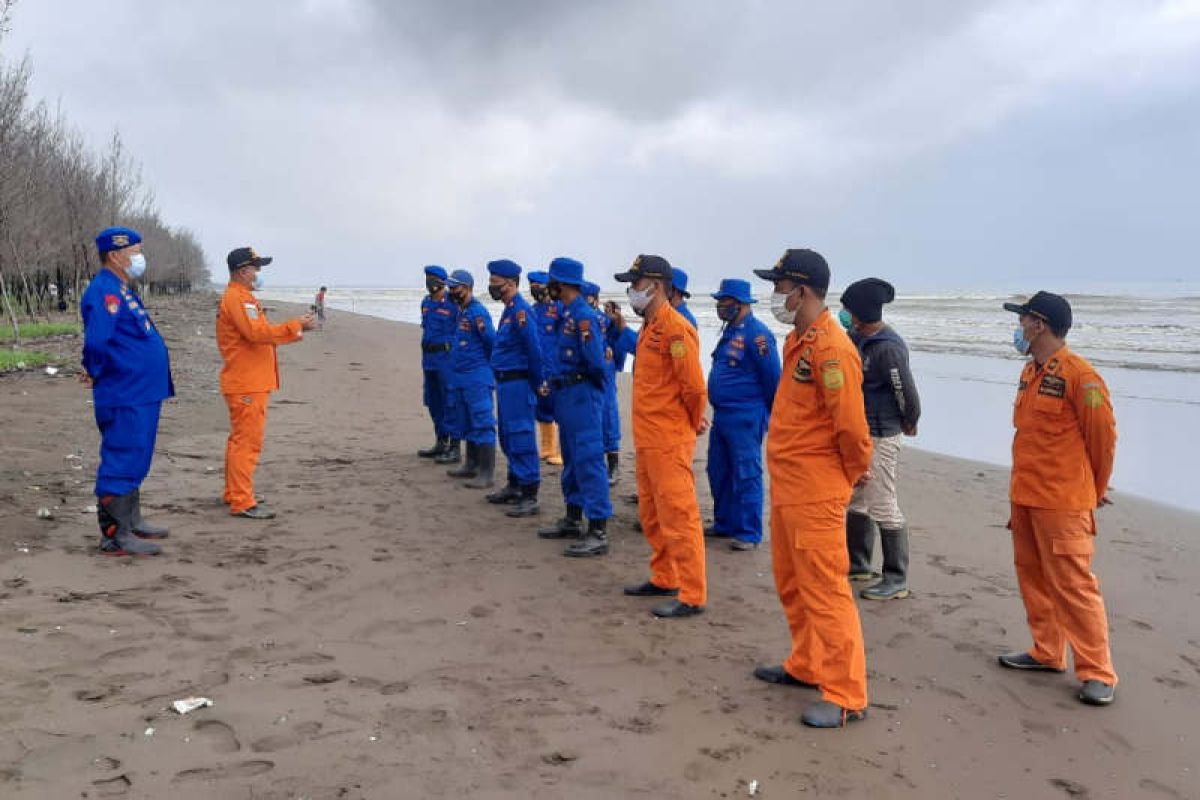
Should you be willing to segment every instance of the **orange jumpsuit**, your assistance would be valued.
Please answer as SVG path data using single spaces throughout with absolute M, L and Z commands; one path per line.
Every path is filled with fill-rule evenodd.
M 1067 643 L 1074 653 L 1076 674 L 1081 681 L 1098 680 L 1113 686 L 1118 681 L 1111 662 L 1106 614 L 1097 579 L 1091 570 L 1095 531 L 1094 509 L 1107 490 L 1115 454 L 1116 425 L 1107 387 L 1090 364 L 1063 346 L 1041 367 L 1031 360 L 1021 374 L 1014 410 L 1013 464 L 1010 491 L 1014 563 L 1034 643 L 1030 655 L 1043 664 L 1064 669 Z
M 632 423 L 636 454 L 636 472 L 641 526 L 651 547 L 651 582 L 662 588 L 679 588 L 679 602 L 703 607 L 706 602 L 705 548 L 692 467 L 697 435 L 707 403 L 707 389 L 699 358 L 699 333 L 669 304 L 663 304 L 639 334 L 633 374 Z
M 277 344 L 294 342 L 302 338 L 301 321 L 294 320 L 281 324 L 269 324 L 261 306 L 250 290 L 239 283 L 229 282 L 219 306 L 216 327 L 217 342 L 224 362 L 219 382 L 230 414 L 230 428 L 225 457 L 225 500 L 230 506 L 231 513 L 238 514 L 255 505 L 253 475 L 262 448 L 269 394 L 280 387 L 275 349 Z
M 845 541 L 845 512 L 855 481 L 870 469 L 872 444 L 864 409 L 861 362 L 858 351 L 827 308 L 802 335 L 793 330 L 786 339 L 782 373 L 773 406 L 767 437 L 767 461 L 771 482 L 772 558 L 776 584 L 792 637 L 792 650 L 783 667 L 800 681 L 819 685 L 824 700 L 857 712 L 867 707 L 865 652 L 861 624 L 848 581 L 849 562 Z

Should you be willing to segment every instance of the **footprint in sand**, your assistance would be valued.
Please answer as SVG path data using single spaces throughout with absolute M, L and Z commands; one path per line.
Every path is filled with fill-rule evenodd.
M 322 727 L 320 722 L 312 721 L 298 724 L 290 732 L 263 737 L 256 740 L 250 744 L 250 749 L 255 752 L 274 752 L 298 745 L 319 733 Z
M 1076 798 L 1090 798 L 1090 791 L 1086 786 L 1071 780 L 1063 778 L 1052 778 L 1047 781 L 1050 785 L 1061 790 L 1071 797 Z
M 231 727 L 219 720 L 211 719 L 207 720 L 198 720 L 193 727 L 198 739 L 203 741 L 216 753 L 229 753 L 239 751 L 241 747 L 240 743 Z
M 274 762 L 266 760 L 250 760 L 228 765 L 221 765 L 184 770 L 178 773 L 173 777 L 172 782 L 191 782 L 225 780 L 235 778 L 247 778 L 257 776 L 270 771 L 275 767 Z
M 96 791 L 96 796 L 101 798 L 125 796 L 132 786 L 132 782 L 124 773 L 111 778 L 94 780 L 91 782 Z

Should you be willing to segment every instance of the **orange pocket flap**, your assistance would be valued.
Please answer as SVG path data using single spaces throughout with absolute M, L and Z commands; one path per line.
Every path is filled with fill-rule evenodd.
M 1052 539 L 1052 546 L 1054 554 L 1059 555 L 1092 555 L 1094 552 L 1094 544 L 1093 537 L 1089 536 L 1082 537 L 1056 538 Z

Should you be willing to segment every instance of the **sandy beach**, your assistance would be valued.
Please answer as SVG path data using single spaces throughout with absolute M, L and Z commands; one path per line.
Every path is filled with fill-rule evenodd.
M 257 488 L 281 514 L 268 523 L 230 518 L 220 501 L 226 412 L 216 388 L 219 360 L 213 336 L 216 295 L 147 302 L 171 350 L 178 397 L 165 406 L 154 467 L 142 490 L 147 516 L 172 528 L 163 556 L 137 561 L 99 556 L 92 490 L 98 440 L 86 391 L 74 380 L 74 362 L 56 377 L 37 372 L 0 376 L 0 797 L 69 798 L 680 798 L 757 797 L 994 798 L 1200 798 L 1200 627 L 1194 615 L 1200 596 L 1200 516 L 1117 493 L 1101 514 L 1096 564 L 1111 619 L 1114 658 L 1121 680 L 1115 705 L 1097 710 L 1076 703 L 1073 677 L 1001 671 L 994 656 L 1029 644 L 1006 531 L 1007 470 L 912 450 L 905 453 L 900 492 L 913 530 L 912 599 L 861 605 L 872 699 L 869 720 L 840 731 L 808 731 L 797 720 L 809 692 L 760 684 L 749 671 L 786 655 L 789 637 L 772 583 L 769 548 L 742 554 L 709 544 L 709 613 L 686 621 L 655 620 L 648 601 L 623 597 L 620 587 L 646 578 L 648 547 L 634 528 L 632 445 L 627 426 L 628 384 L 622 385 L 626 432 L 610 558 L 580 561 L 560 557 L 561 544 L 536 539 L 537 520 L 512 520 L 414 453 L 431 442 L 421 391 L 417 327 L 338 312 L 324 329 L 279 352 L 283 389 L 273 396 Z M 542 521 L 562 513 L 556 468 L 544 476 Z M 169 704 L 195 694 L 215 703 L 181 717 Z M 695 458 L 702 511 L 710 511 L 701 441 Z

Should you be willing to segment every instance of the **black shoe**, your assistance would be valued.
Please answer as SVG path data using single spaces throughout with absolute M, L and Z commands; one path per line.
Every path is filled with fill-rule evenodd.
M 132 531 L 132 511 L 134 500 L 133 492 L 119 496 L 106 496 L 99 499 L 97 506 L 97 514 L 101 535 L 99 549 L 103 554 L 118 556 L 123 555 L 135 556 L 158 555 L 162 550 L 157 544 L 139 539 Z
M 728 538 L 732 535 L 721 531 L 717 527 L 715 523 L 706 526 L 703 531 L 705 537 L 714 538 Z
M 610 487 L 614 486 L 618 483 L 619 452 L 610 452 L 606 454 L 607 465 L 608 483 Z
M 669 596 L 674 597 L 678 595 L 679 589 L 675 588 L 671 589 L 660 587 L 649 580 L 641 584 L 628 586 L 623 588 L 623 593 L 628 596 L 646 597 Z
M 771 684 L 788 686 L 809 689 L 818 689 L 817 685 L 802 681 L 792 676 L 782 665 L 776 666 L 759 665 L 754 669 L 753 676 L 757 679 Z
M 461 444 L 460 440 L 451 438 L 446 440 L 444 448 L 442 453 L 433 459 L 435 464 L 447 464 L 458 463 L 461 459 Z
M 448 442 L 445 438 L 438 437 L 432 447 L 418 450 L 418 456 L 424 458 L 436 458 L 441 455 L 445 450 Z
M 735 539 L 730 542 L 730 550 L 735 551 L 753 551 L 758 549 L 761 543 L 736 539 Z
M 141 514 L 140 499 L 140 489 L 135 489 L 132 494 L 133 500 L 131 518 L 131 527 L 134 534 L 137 538 L 159 540 L 168 538 L 170 532 L 167 528 L 153 525 L 144 520 Z
M 1030 671 L 1040 671 L 1058 673 L 1064 673 L 1066 669 L 1053 667 L 1039 662 L 1026 652 L 1018 652 L 998 656 L 998 661 L 1001 666 L 1011 669 Z
M 801 721 L 805 726 L 817 728 L 840 728 L 852 722 L 866 719 L 866 709 L 857 710 L 847 709 L 830 702 L 822 700 L 811 705 L 802 713 Z
M 453 469 L 447 470 L 447 475 L 452 478 L 467 479 L 475 478 L 478 474 L 477 469 L 477 460 L 478 456 L 477 445 L 468 441 L 466 444 L 466 455 L 465 460 L 461 466 Z
M 267 520 L 275 518 L 276 514 L 275 512 L 260 505 L 256 505 L 236 514 L 233 516 L 258 520 Z
M 533 516 L 539 514 L 538 493 L 539 485 L 535 483 L 519 488 L 519 498 L 511 508 L 505 512 L 507 516 L 514 518 Z
M 702 614 L 705 610 L 704 606 L 692 605 L 675 600 L 673 600 L 653 608 L 651 613 L 656 617 L 661 618 L 683 618 Z
M 588 529 L 581 539 L 571 544 L 564 550 L 563 555 L 569 557 L 593 557 L 605 555 L 610 551 L 606 531 L 606 519 L 590 520 Z
M 475 489 L 481 489 L 490 488 L 494 483 L 494 475 L 496 448 L 495 444 L 480 444 L 475 446 L 476 458 L 476 476 L 465 484 L 466 488 Z
M 497 491 L 488 494 L 484 497 L 488 503 L 495 504 L 506 504 L 513 503 L 522 497 L 521 489 L 510 476 L 507 483 L 504 487 Z
M 1084 704 L 1099 706 L 1111 704 L 1115 698 L 1115 687 L 1097 680 L 1089 680 L 1084 682 L 1077 695 L 1077 699 Z
M 568 512 L 568 516 L 561 518 L 553 525 L 549 527 L 539 529 L 537 533 L 539 538 L 550 539 L 579 538 L 583 534 L 582 519 L 572 519 Z

